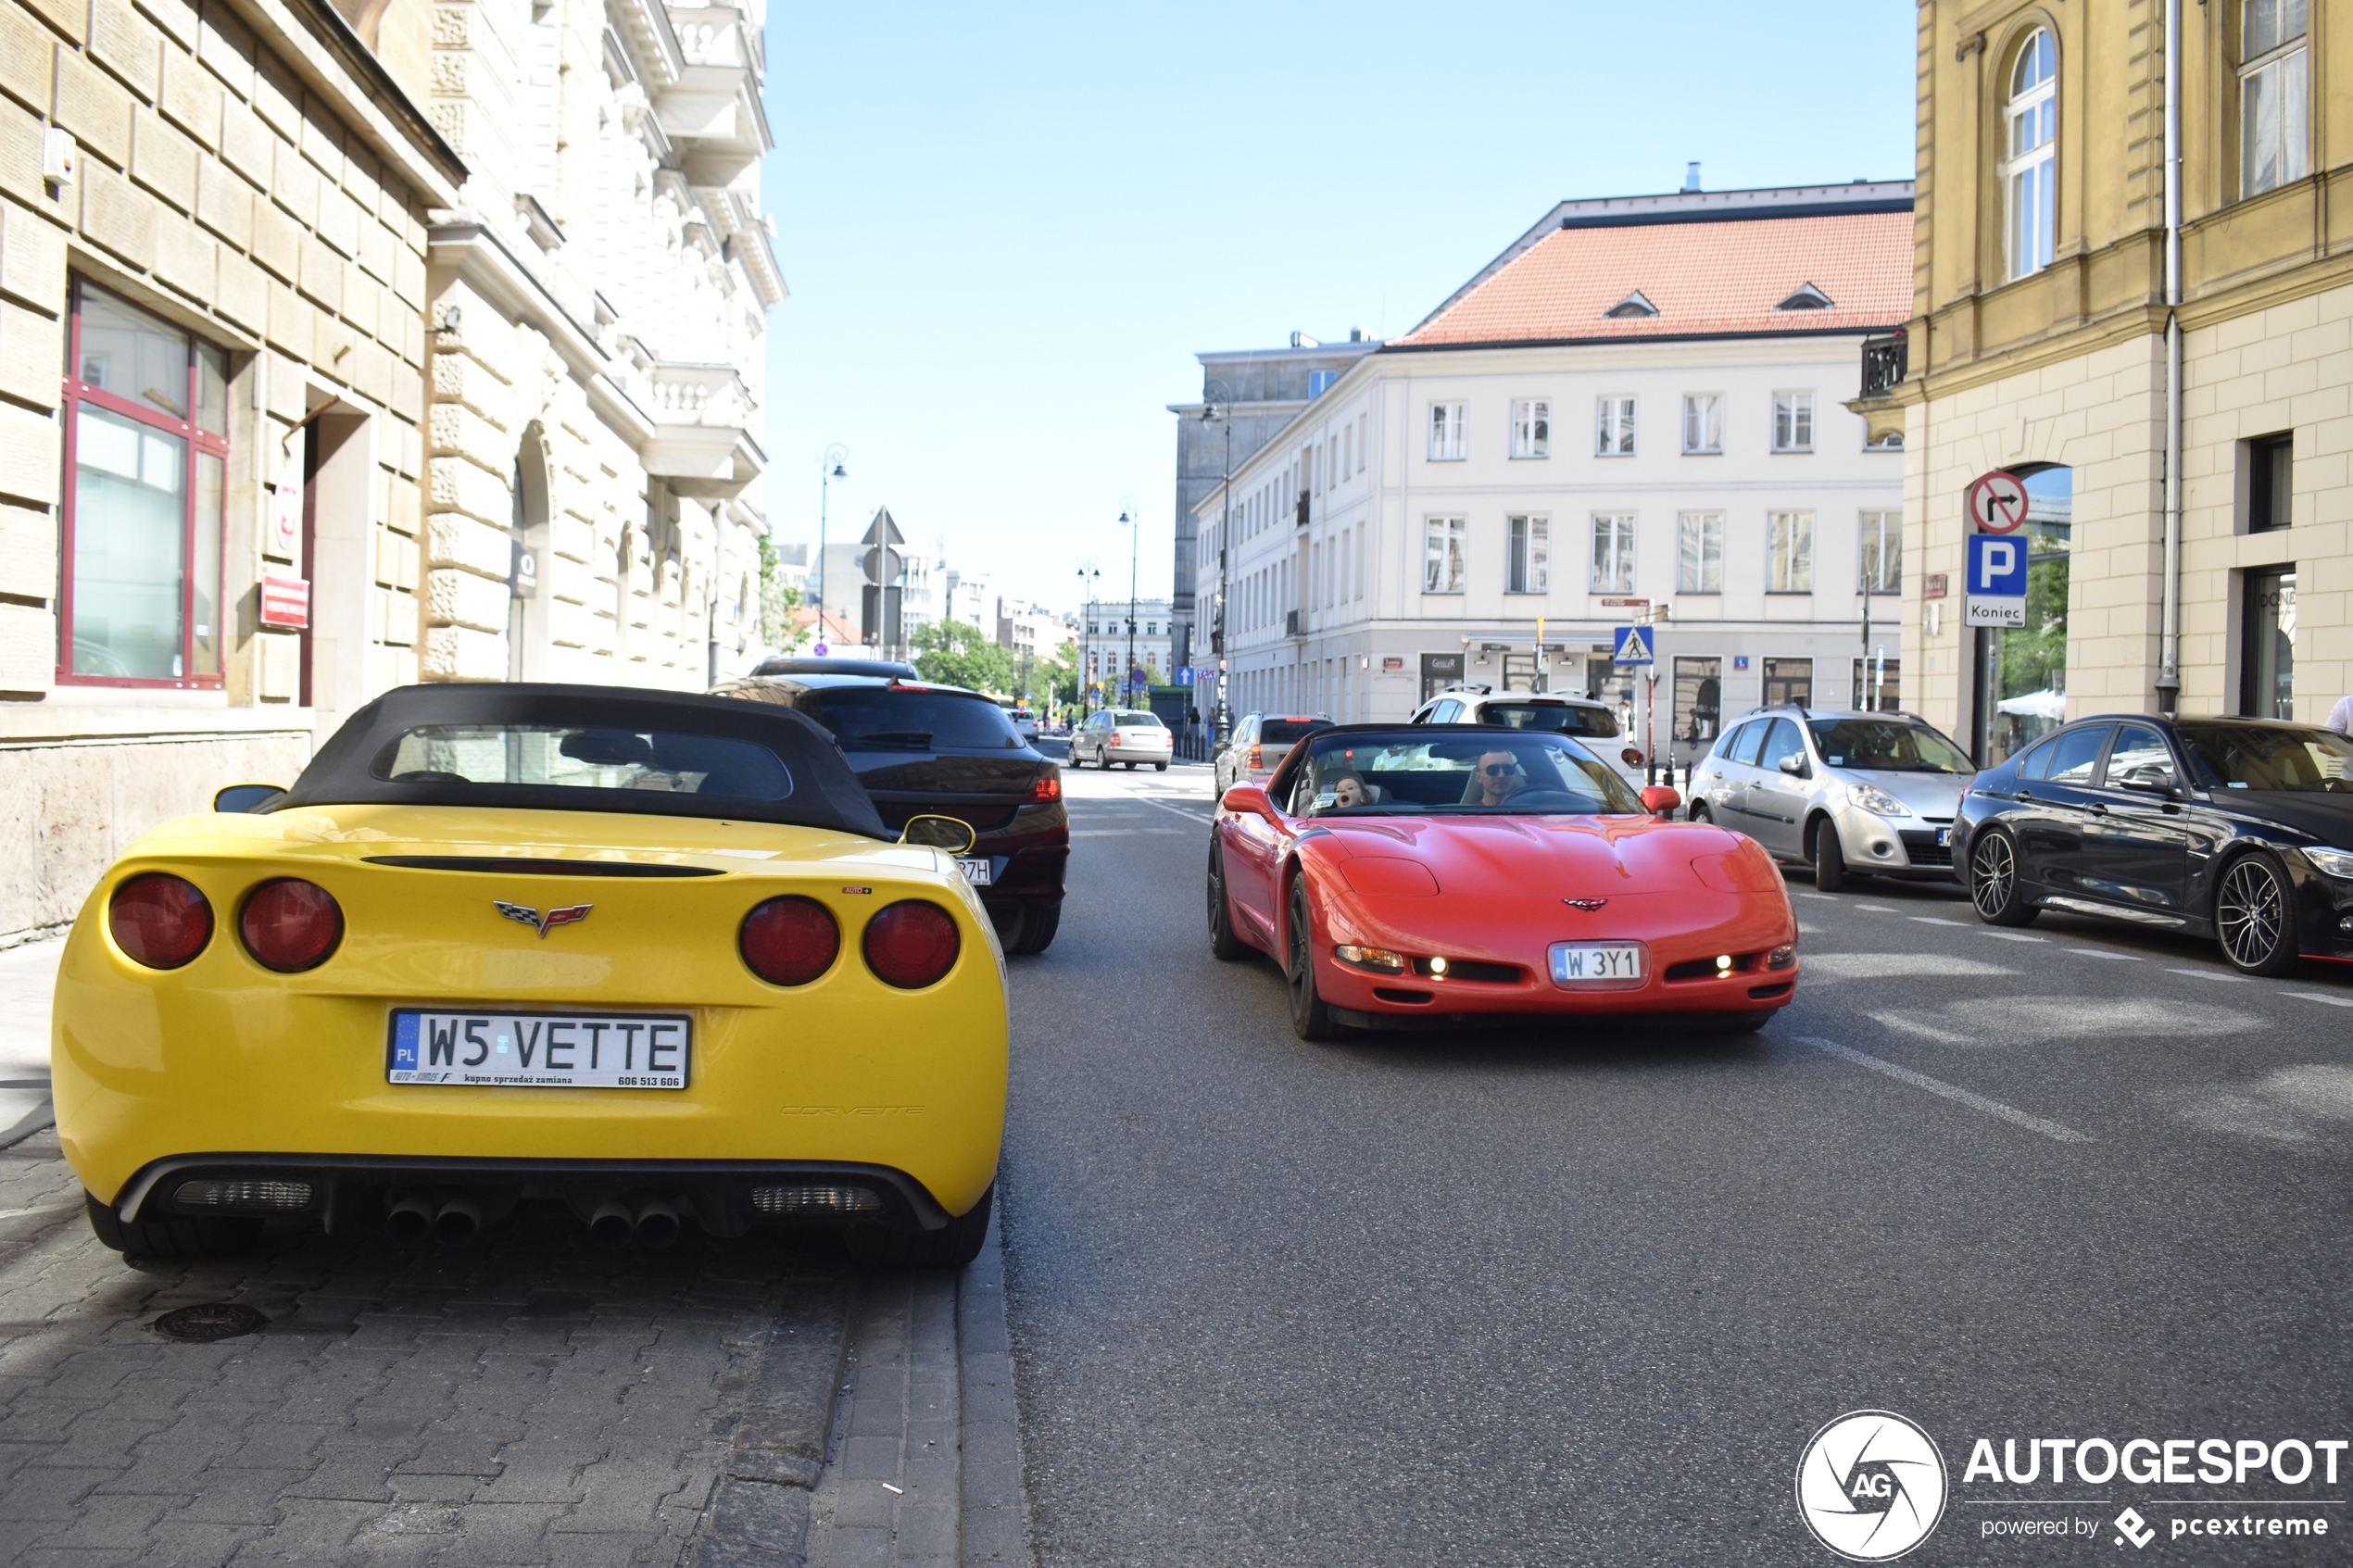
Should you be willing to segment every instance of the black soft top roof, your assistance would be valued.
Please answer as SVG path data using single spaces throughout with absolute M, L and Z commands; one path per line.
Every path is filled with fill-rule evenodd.
M 770 822 L 844 832 L 884 840 L 893 839 L 832 736 L 816 722 L 787 708 L 698 695 L 585 685 L 499 683 L 421 684 L 394 689 L 357 711 L 318 752 L 289 791 L 265 808 L 268 811 L 332 804 L 460 806 L 594 811 Z M 669 733 L 749 742 L 769 750 L 783 763 L 793 783 L 786 797 L 770 801 L 719 795 L 459 782 L 398 782 L 376 778 L 369 766 L 385 746 L 419 725 L 547 725 Z

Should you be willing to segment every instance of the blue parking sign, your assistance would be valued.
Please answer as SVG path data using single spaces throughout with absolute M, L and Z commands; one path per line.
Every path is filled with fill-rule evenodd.
M 1974 596 L 2023 598 L 2027 593 L 2028 546 L 2020 536 L 1980 533 L 1967 537 L 1967 593 Z

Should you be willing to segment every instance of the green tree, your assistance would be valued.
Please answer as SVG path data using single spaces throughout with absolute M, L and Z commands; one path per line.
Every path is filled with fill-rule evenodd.
M 800 589 L 782 580 L 776 550 L 771 538 L 764 533 L 758 537 L 759 606 L 760 640 L 771 650 L 781 653 L 793 651 L 809 634 L 812 628 L 797 628 L 792 617 L 803 601 Z
M 1011 654 L 969 622 L 949 620 L 918 628 L 909 640 L 917 671 L 927 680 L 997 694 L 1009 694 L 1016 679 Z
M 1036 699 L 1044 704 L 1067 704 L 1075 700 L 1078 681 L 1078 656 L 1075 641 L 1066 640 L 1051 659 L 1033 663 L 1029 677 L 1029 689 Z

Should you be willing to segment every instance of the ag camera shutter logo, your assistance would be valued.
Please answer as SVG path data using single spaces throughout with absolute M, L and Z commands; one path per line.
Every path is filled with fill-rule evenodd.
M 1877 1562 L 1899 1558 L 1927 1538 L 1940 1521 L 1947 1499 L 1947 1475 L 1941 1452 L 1923 1427 L 1890 1411 L 1865 1410 L 1837 1417 L 1816 1433 L 1803 1452 L 1796 1474 L 1796 1497 L 1801 1516 L 1815 1537 L 1831 1551 L 1852 1562 Z

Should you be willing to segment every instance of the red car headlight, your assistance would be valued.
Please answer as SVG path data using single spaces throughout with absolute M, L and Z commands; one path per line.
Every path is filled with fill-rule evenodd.
M 961 938 L 953 918 L 937 906 L 922 900 L 905 900 L 887 907 L 868 923 L 862 942 L 869 968 L 886 983 L 900 988 L 921 988 L 937 983 L 954 965 L 960 953 Z
M 345 928 L 339 905 L 326 890 L 305 880 L 287 878 L 266 882 L 246 897 L 239 920 L 240 935 L 248 952 L 267 968 L 282 972 L 296 972 L 316 967 L 334 952 Z
M 167 873 L 150 872 L 130 878 L 117 888 L 108 904 L 108 929 L 118 947 L 133 960 L 151 969 L 169 970 L 183 966 L 199 954 L 208 944 L 213 929 L 213 913 L 203 893 L 185 879 Z
M 840 943 L 839 926 L 826 907 L 807 897 L 790 896 L 770 898 L 752 909 L 739 929 L 739 950 L 747 965 L 760 977 L 776 985 L 796 986 L 811 983 L 830 969 L 838 954 Z

